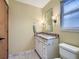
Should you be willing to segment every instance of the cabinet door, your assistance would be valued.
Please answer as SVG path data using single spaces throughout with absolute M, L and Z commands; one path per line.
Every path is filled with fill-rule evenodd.
M 43 58 L 43 43 L 41 43 L 41 54 L 42 56 L 41 57 Z
M 39 54 L 40 51 L 40 42 L 38 37 L 37 36 L 35 40 L 36 42 L 36 49 Z
M 35 48 L 38 53 L 39 51 L 39 42 L 37 37 L 36 36 L 35 43 Z
M 43 52 L 42 54 L 43 50 L 43 46 L 42 48 L 43 44 L 40 40 L 40 44 L 39 42 L 40 46 L 40 50 L 39 48 L 40 52 L 39 52 L 41 57 L 43 57 Z
M 35 39 L 35 47 L 36 51 L 38 47 L 38 42 L 36 37 Z
M 47 45 L 45 44 L 43 44 L 43 59 L 47 59 Z
M 7 41 L 7 37 L 8 33 L 6 32 L 8 31 L 7 28 L 8 30 L 7 25 L 8 13 L 7 14 L 8 9 L 7 5 L 5 1 L 6 0 L 0 0 L 0 38 L 4 38 L 6 39 L 0 40 L 0 59 L 7 59 L 8 58 L 7 55 L 8 51 L 7 53 L 8 48 L 7 45 L 8 45 Z

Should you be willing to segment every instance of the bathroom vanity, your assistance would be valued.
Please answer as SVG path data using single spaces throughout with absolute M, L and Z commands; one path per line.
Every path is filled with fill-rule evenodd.
M 58 34 L 50 33 L 46 33 L 42 32 L 40 33 L 36 33 L 35 36 L 35 50 L 40 57 L 42 59 L 50 59 L 55 58 L 59 56 L 59 55 L 58 51 L 59 53 L 58 49 L 59 39 L 59 35 Z

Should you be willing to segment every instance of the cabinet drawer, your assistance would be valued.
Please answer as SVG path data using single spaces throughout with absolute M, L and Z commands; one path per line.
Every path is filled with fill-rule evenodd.
M 46 59 L 47 59 L 47 45 L 43 44 L 43 58 Z
M 42 42 L 46 43 L 48 41 L 39 37 L 34 37 L 37 39 Z

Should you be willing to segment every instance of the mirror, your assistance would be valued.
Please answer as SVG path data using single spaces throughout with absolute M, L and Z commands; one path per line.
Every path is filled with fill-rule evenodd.
M 51 8 L 47 10 L 44 15 L 45 20 L 46 24 L 45 22 L 46 30 L 48 32 L 52 32 L 53 30 L 52 18 L 53 12 L 52 13 L 53 9 Z

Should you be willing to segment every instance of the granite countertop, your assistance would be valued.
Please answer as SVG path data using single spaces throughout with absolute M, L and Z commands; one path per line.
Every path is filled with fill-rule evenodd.
M 50 39 L 60 38 L 59 37 L 59 35 L 55 33 L 50 33 L 42 32 L 38 32 L 40 33 L 36 33 L 35 36 L 37 36 L 47 40 Z

